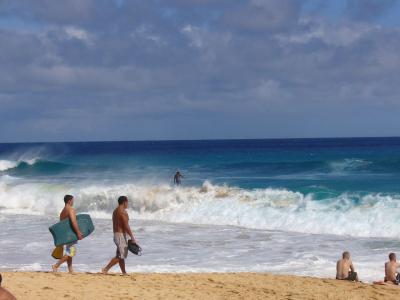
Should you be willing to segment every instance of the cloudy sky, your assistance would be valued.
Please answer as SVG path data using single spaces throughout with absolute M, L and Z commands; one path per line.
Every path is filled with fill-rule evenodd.
M 140 0 L 18 0 L 0 0 L 0 142 L 181 139 L 367 136 L 399 136 L 400 123 L 400 0 Z

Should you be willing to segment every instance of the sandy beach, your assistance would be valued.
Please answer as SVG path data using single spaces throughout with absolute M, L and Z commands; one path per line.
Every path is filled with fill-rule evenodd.
M 246 299 L 362 299 L 399 299 L 400 293 L 400 288 L 393 286 L 379 286 L 361 283 L 346 282 L 330 279 L 251 273 L 206 273 L 184 274 L 144 274 L 134 273 L 127 276 L 80 273 L 71 275 L 64 273 L 28 272 L 4 272 L 3 277 L 3 286 L 14 293 L 18 299 Z

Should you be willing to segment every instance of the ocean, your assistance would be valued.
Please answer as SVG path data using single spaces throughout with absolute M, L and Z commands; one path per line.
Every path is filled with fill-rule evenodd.
M 74 263 L 76 271 L 99 271 L 116 252 L 112 237 L 111 212 L 116 207 L 118 195 L 125 195 L 129 198 L 131 225 L 144 251 L 141 257 L 130 255 L 126 268 L 130 272 L 269 272 L 311 276 L 334 277 L 336 261 L 344 250 L 349 250 L 361 280 L 370 281 L 383 278 L 383 265 L 389 252 L 400 251 L 400 138 L 338 138 L 332 139 L 217 140 L 191 141 L 38 143 L 0 144 L 0 270 L 48 270 L 55 261 L 50 255 L 54 247 L 48 227 L 57 222 L 65 194 L 74 194 L 77 213 L 90 213 L 96 226 L 95 233 L 79 243 Z M 183 174 L 182 185 L 178 187 L 173 186 L 173 176 L 178 169 Z

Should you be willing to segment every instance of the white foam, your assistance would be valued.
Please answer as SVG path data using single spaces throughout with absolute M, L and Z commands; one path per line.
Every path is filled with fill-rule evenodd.
M 354 159 L 349 158 L 341 160 L 337 161 L 330 162 L 330 166 L 334 173 L 340 173 L 348 171 L 352 171 L 357 170 L 357 169 L 368 165 L 372 163 L 371 162 L 360 159 Z
M 172 222 L 217 225 L 233 225 L 256 229 L 279 230 L 294 232 L 326 234 L 348 235 L 362 237 L 400 237 L 398 229 L 400 221 L 397 212 L 400 207 L 400 196 L 393 195 L 370 194 L 365 196 L 346 194 L 323 200 L 315 200 L 312 194 L 305 195 L 301 193 L 284 189 L 257 189 L 249 190 L 226 186 L 214 185 L 206 181 L 202 187 L 183 187 L 175 188 L 168 185 L 137 185 L 133 184 L 115 185 L 81 185 L 80 187 L 57 184 L 41 183 L 14 183 L 0 182 L 0 207 L 4 213 L 42 215 L 57 215 L 63 206 L 63 196 L 68 193 L 75 196 L 75 206 L 79 212 L 87 212 L 98 218 L 110 218 L 112 210 L 116 207 L 118 195 L 127 195 L 130 200 L 130 208 L 133 218 L 143 220 L 151 220 Z
M 18 163 L 18 161 L 4 160 L 0 160 L 0 171 L 3 171 L 17 167 Z
M 19 164 L 24 163 L 28 164 L 29 165 L 33 165 L 40 159 L 38 158 L 29 158 L 31 159 L 22 160 L 24 159 L 14 160 L 0 160 L 0 170 L 1 172 L 12 169 L 18 167 Z

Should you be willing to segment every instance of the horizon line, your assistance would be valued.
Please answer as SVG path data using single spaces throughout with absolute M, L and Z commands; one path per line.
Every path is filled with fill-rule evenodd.
M 145 139 L 131 140 L 92 140 L 86 141 L 82 140 L 72 141 L 44 141 L 12 142 L 0 142 L 0 144 L 31 144 L 70 143 L 106 143 L 141 142 L 181 142 L 220 141 L 225 141 L 258 140 L 323 140 L 346 139 L 391 139 L 400 138 L 400 136 L 360 136 L 342 137 L 338 136 L 339 137 L 290 137 L 268 138 L 215 138 L 193 139 L 159 139 L 149 140 Z

